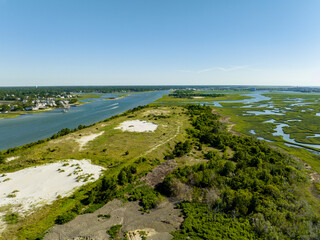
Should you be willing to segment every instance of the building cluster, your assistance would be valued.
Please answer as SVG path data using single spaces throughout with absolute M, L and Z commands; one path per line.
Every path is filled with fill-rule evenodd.
M 33 110 L 34 111 L 49 108 L 61 107 L 65 108 L 69 108 L 70 106 L 70 99 L 76 97 L 76 95 L 72 95 L 71 94 L 67 95 L 56 95 L 55 97 L 51 97 L 43 98 L 39 96 L 34 99 L 28 96 L 26 96 L 22 99 L 23 98 L 16 98 L 16 101 L 11 103 L 7 102 L 2 104 L 0 102 L 0 113 L 8 113 L 8 111 L 12 111 L 21 110 L 29 111 Z M 13 95 L 12 93 L 12 97 L 16 97 Z
M 48 98 L 50 99 L 39 100 L 35 100 L 31 101 L 34 105 L 31 107 L 26 107 L 23 109 L 27 111 L 31 110 L 35 110 L 44 109 L 51 107 L 56 107 L 59 105 L 65 108 L 69 107 L 69 100 L 56 100 L 52 98 Z

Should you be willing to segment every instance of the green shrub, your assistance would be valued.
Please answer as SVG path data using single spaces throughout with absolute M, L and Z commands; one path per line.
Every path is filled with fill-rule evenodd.
M 100 214 L 99 213 L 98 218 L 109 219 L 111 217 L 110 214 Z
M 76 213 L 72 211 L 70 211 L 63 213 L 64 214 L 58 216 L 55 221 L 56 224 L 63 224 L 68 222 L 75 218 L 77 215 Z
M 89 209 L 88 207 L 85 211 L 84 210 L 82 214 L 91 213 L 95 212 L 97 210 L 106 204 L 104 203 L 96 203 L 98 204 L 93 204 L 89 206 Z
M 18 222 L 19 218 L 19 217 L 18 213 L 11 213 L 7 214 L 3 217 L 4 221 L 8 224 L 14 224 Z
M 146 211 L 152 208 L 155 208 L 157 205 L 160 199 L 160 194 L 152 188 L 148 186 L 141 186 L 143 187 L 139 187 L 133 190 L 130 194 L 129 200 L 131 201 L 140 200 L 142 206 L 141 210 L 144 211 Z
M 181 207 L 183 212 L 185 216 L 185 219 L 181 226 L 181 230 L 176 232 L 170 233 L 174 236 L 173 240 L 182 239 L 214 239 L 220 240 L 227 239 L 242 240 L 259 239 L 255 233 L 253 228 L 250 223 L 247 219 L 237 218 L 226 214 L 220 213 L 216 213 L 208 208 L 206 204 L 188 203 L 182 203 L 180 207 Z
M 110 239 L 117 239 L 118 233 L 119 235 L 120 230 L 122 227 L 122 225 L 116 225 L 112 226 L 109 230 L 107 230 L 108 235 L 109 233 Z

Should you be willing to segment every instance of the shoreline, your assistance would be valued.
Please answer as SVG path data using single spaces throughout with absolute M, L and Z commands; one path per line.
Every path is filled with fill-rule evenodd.
M 28 111 L 20 111 L 5 113 L 0 113 L 0 120 L 5 119 L 15 118 L 20 116 L 25 115 L 32 114 L 43 113 L 55 110 L 55 109 L 59 109 L 63 110 L 65 108 L 60 107 L 58 108 L 54 108 L 50 107 L 42 110 Z M 71 107 L 78 107 L 84 104 L 90 103 L 90 101 L 86 102 L 79 102 L 79 101 L 75 103 L 68 105 Z
M 2 119 L 6 119 L 18 117 L 22 115 L 32 114 L 37 113 L 42 113 L 54 110 L 55 109 L 59 109 L 57 108 L 48 108 L 46 109 L 34 111 L 19 111 L 7 113 L 1 113 L 0 116 L 0 120 Z M 10 116 L 11 115 L 13 116 Z

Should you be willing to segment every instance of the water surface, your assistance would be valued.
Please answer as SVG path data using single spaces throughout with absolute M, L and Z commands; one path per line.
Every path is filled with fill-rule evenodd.
M 42 139 L 50 137 L 59 131 L 64 128 L 68 128 L 72 129 L 78 127 L 78 125 L 89 125 L 94 123 L 124 112 L 140 105 L 145 105 L 151 103 L 160 98 L 164 95 L 169 93 L 169 91 L 159 91 L 155 92 L 131 93 L 129 96 L 114 100 L 102 100 L 106 98 L 116 96 L 113 94 L 108 94 L 96 99 L 89 99 L 95 102 L 85 104 L 77 107 L 71 107 L 67 113 L 63 113 L 61 109 L 56 109 L 48 112 L 22 115 L 18 117 L 9 119 L 0 119 L 0 150 L 4 150 L 13 147 L 19 146 Z

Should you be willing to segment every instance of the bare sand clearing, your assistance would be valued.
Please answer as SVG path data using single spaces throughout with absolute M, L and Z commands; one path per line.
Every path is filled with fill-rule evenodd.
M 196 96 L 192 98 L 197 99 L 198 99 L 205 98 L 200 96 Z
M 14 156 L 12 157 L 5 158 L 7 159 L 4 161 L 9 162 L 17 159 L 21 156 Z
M 130 121 L 126 121 L 120 124 L 120 126 L 115 128 L 116 129 L 121 129 L 122 131 L 137 132 L 152 132 L 156 130 L 158 126 L 159 125 L 150 122 L 138 120 L 132 120 Z
M 79 143 L 79 147 L 81 151 L 83 148 L 88 142 L 93 140 L 99 136 L 100 136 L 105 132 L 103 131 L 101 132 L 96 134 L 86 135 L 88 136 L 83 136 L 79 139 L 74 140 Z
M 59 197 L 64 197 L 72 193 L 74 190 L 87 183 L 98 179 L 103 168 L 99 166 L 91 164 L 90 160 L 65 160 L 67 161 L 62 161 L 24 169 L 12 173 L 0 174 L 0 208 L 7 210 L 0 212 L 0 218 L 8 211 L 13 212 L 17 212 L 21 215 L 26 215 L 31 212 L 36 208 L 52 202 Z M 3 228 L 4 223 L 0 221 L 0 228 Z

